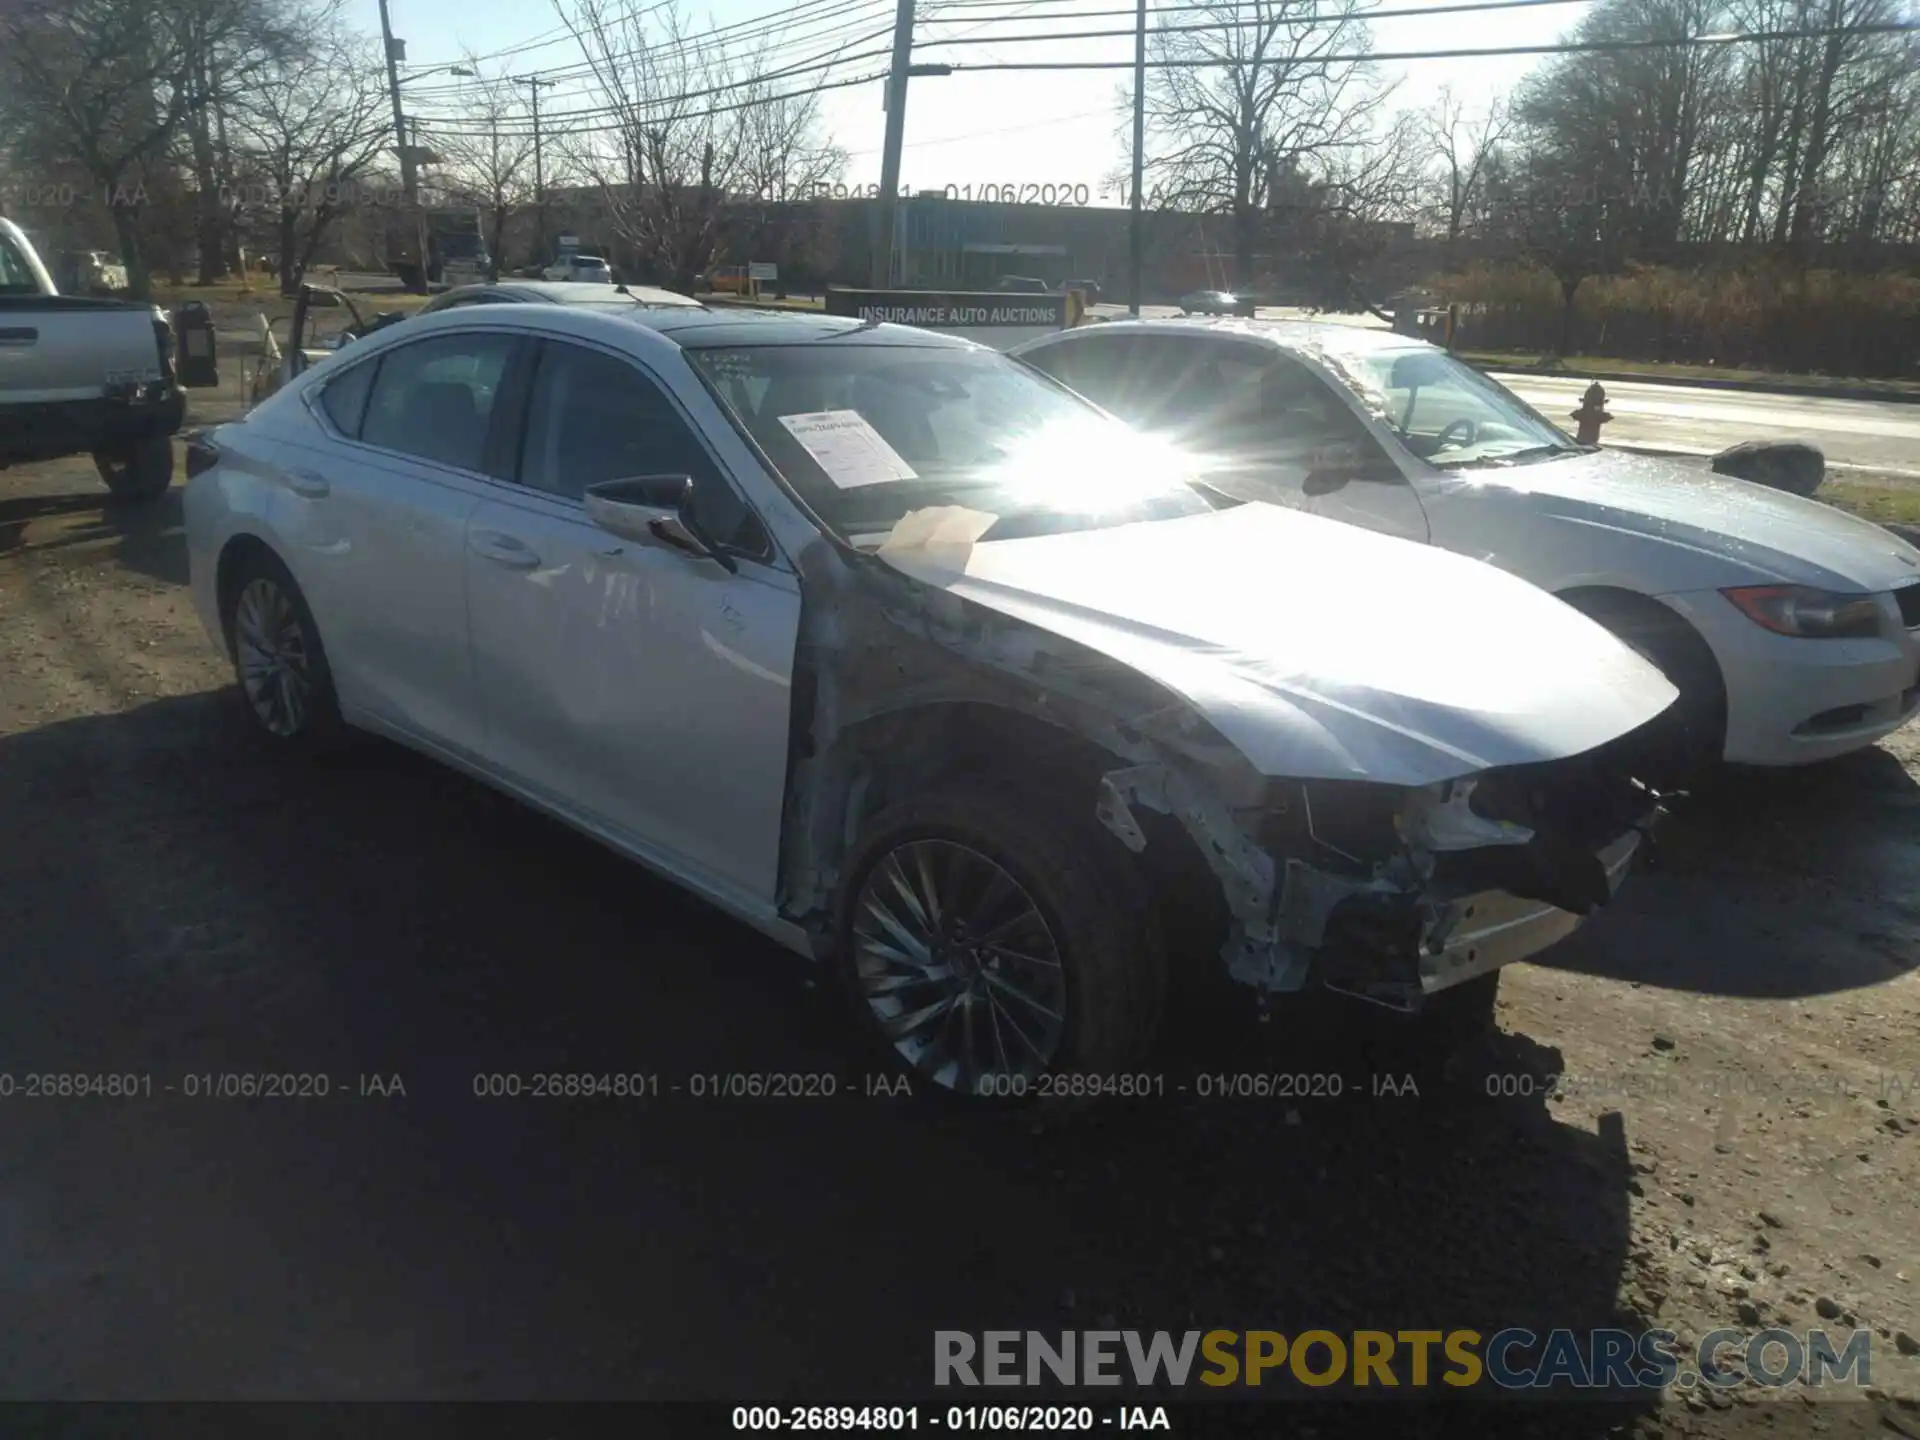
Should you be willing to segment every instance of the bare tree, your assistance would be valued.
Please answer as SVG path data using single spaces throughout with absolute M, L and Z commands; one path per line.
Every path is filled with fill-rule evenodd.
M 625 0 L 556 0 L 556 7 L 579 44 L 591 73 L 595 101 L 608 118 L 599 132 L 573 136 L 566 149 L 600 192 L 612 225 L 645 270 L 685 288 L 712 257 L 720 203 L 739 165 L 738 127 L 725 122 L 731 69 L 719 47 L 700 47 L 689 32 L 675 0 L 642 9 Z
M 212 103 L 215 91 L 208 57 L 221 54 L 235 61 L 220 71 L 220 93 L 229 94 L 249 81 L 255 59 L 270 49 L 274 26 L 262 0 L 186 0 L 160 7 L 143 0 L 37 0 L 0 11 L 0 110 L 16 135 L 16 148 L 45 167 L 65 167 L 85 176 L 109 209 L 134 295 L 151 294 L 151 277 L 141 229 L 149 178 L 169 178 L 171 153 L 189 121 Z
M 1449 265 L 1454 259 L 1457 242 L 1483 199 L 1489 162 L 1510 129 L 1510 111 L 1503 97 L 1493 96 L 1482 110 L 1473 111 L 1447 87 L 1443 87 L 1432 106 L 1420 118 L 1423 139 L 1433 166 L 1433 194 L 1429 208 L 1438 228 L 1445 238 Z
M 444 161 L 443 184 L 471 195 L 482 213 L 490 262 L 489 280 L 498 281 L 507 246 L 507 226 L 512 217 L 540 200 L 536 190 L 536 160 L 536 141 L 521 112 L 521 100 L 513 81 L 503 74 L 487 75 L 477 59 L 470 58 L 465 66 L 475 74 L 475 82 L 462 88 L 458 128 L 435 127 L 430 137 Z
M 1149 193 L 1156 205 L 1230 217 L 1236 285 L 1245 286 L 1254 278 L 1256 246 L 1279 187 L 1327 178 L 1342 159 L 1368 147 L 1390 90 L 1366 63 L 1325 57 L 1364 52 L 1370 44 L 1362 0 L 1221 0 L 1162 23 L 1150 37 L 1150 55 L 1162 67 L 1150 70 L 1145 104 L 1149 138 L 1145 167 Z
M 310 37 L 303 53 L 278 56 L 234 112 L 233 126 L 240 151 L 238 200 L 258 205 L 272 216 L 278 238 L 278 272 L 283 292 L 292 292 L 331 227 L 352 208 L 375 202 L 377 169 L 391 140 L 391 120 L 376 46 L 331 20 Z

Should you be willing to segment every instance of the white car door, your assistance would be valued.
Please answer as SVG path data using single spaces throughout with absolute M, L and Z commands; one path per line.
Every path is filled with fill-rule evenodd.
M 523 341 L 508 333 L 462 330 L 388 348 L 364 361 L 345 365 L 318 389 L 313 443 L 292 442 L 281 449 L 278 477 L 290 497 L 279 527 L 299 544 L 292 561 L 320 626 L 342 706 L 442 745 L 477 755 L 482 734 L 467 633 L 466 521 L 489 484 L 483 477 L 492 405 L 512 356 Z
M 1097 330 L 1022 357 L 1130 423 L 1168 439 L 1192 456 L 1209 482 L 1239 498 L 1282 504 L 1423 543 L 1430 538 L 1427 517 L 1419 495 L 1356 414 L 1322 377 L 1269 345 L 1205 333 L 1121 332 L 1101 336 Z
M 471 632 L 490 764 L 508 779 L 685 877 L 765 908 L 775 896 L 788 751 L 790 688 L 800 608 L 799 585 L 676 401 L 631 358 L 581 344 L 548 339 L 535 359 L 516 479 L 474 510 L 467 533 Z M 662 473 L 692 475 L 708 532 L 725 539 L 735 568 L 673 548 L 623 539 L 591 523 L 581 501 L 587 485 Z

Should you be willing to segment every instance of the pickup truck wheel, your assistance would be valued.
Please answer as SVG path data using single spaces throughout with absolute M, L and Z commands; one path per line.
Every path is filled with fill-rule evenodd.
M 1000 1101 L 1044 1100 L 1065 1077 L 1117 1075 L 1146 1054 L 1157 1032 L 1165 996 L 1166 967 L 1157 929 L 1143 911 L 1109 836 L 1041 802 L 1025 802 L 988 790 L 941 791 L 888 809 L 867 824 L 848 865 L 840 910 L 835 964 L 858 1014 L 892 1059 L 914 1079 L 950 1096 Z M 1058 1098 L 1077 1094 L 1068 1081 Z
M 258 553 L 243 559 L 223 598 L 224 619 L 236 675 L 249 711 L 262 733 L 287 749 L 317 751 L 336 742 L 344 731 L 323 646 L 304 597 L 283 564 L 270 554 Z
M 100 476 L 116 502 L 140 503 L 159 499 L 173 483 L 174 457 L 171 437 L 162 435 L 143 440 L 129 450 L 110 453 L 97 451 L 93 457 Z

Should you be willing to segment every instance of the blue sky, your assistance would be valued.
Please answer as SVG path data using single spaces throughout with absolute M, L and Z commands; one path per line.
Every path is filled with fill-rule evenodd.
M 913 82 L 909 106 L 902 182 L 918 188 L 988 184 L 1085 184 L 1098 204 L 1107 177 L 1126 162 L 1126 130 L 1118 106 L 1127 71 L 963 73 Z M 485 71 L 551 71 L 579 63 L 581 56 L 552 6 L 512 0 L 390 0 L 395 32 L 407 41 L 409 71 L 516 48 L 520 53 L 484 61 Z M 1123 10 L 1127 0 L 1036 0 L 1033 19 L 1007 19 L 1011 3 L 990 26 L 968 11 L 922 0 L 915 58 L 959 62 L 1054 60 L 1132 60 L 1130 38 L 1048 44 L 986 44 L 942 49 L 939 37 L 1053 30 L 1126 30 L 1130 22 L 1114 15 L 1073 21 L 1070 12 Z M 1491 14 L 1453 14 L 1382 19 L 1372 22 L 1375 49 L 1384 51 L 1546 44 L 1562 36 L 1586 10 L 1584 2 Z M 1509 89 L 1537 61 L 1536 57 L 1388 63 L 1382 73 L 1401 81 L 1397 103 L 1412 108 L 1427 105 L 1445 84 L 1476 105 Z M 860 185 L 878 180 L 884 123 L 878 82 L 829 93 L 823 98 L 826 126 L 852 156 L 846 179 Z M 892 0 L 876 0 L 824 21 L 797 20 L 780 52 L 790 64 L 891 25 Z M 796 7 L 762 0 L 720 0 L 684 10 L 694 29 L 776 20 Z M 421 77 L 421 109 L 452 108 L 446 78 Z M 594 103 L 564 84 L 542 96 L 548 114 Z M 377 0 L 349 0 L 349 20 L 371 33 L 378 31 Z M 852 76 L 884 67 L 884 60 L 865 60 L 834 73 Z M 1410 9 L 1419 0 L 1388 0 L 1392 9 Z M 884 38 L 854 48 L 885 47 Z

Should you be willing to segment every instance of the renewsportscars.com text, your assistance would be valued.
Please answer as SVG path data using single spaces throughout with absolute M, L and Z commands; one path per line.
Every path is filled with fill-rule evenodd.
M 1673 1331 L 1612 1329 L 1536 1331 L 1515 1326 L 1490 1333 L 1471 1330 L 1244 1331 L 936 1331 L 933 1376 L 938 1387 L 1020 1386 L 1337 1387 L 1353 1389 L 1494 1387 L 1499 1389 L 1656 1390 L 1667 1388 L 1871 1384 L 1871 1331 L 1717 1330 L 1687 1345 Z

